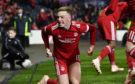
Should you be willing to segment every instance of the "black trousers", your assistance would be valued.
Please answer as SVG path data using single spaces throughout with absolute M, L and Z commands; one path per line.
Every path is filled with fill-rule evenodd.
M 2 69 L 3 62 L 5 61 L 5 60 L 9 62 L 11 67 L 9 68 L 12 70 L 16 69 L 15 68 L 15 60 L 20 60 L 18 62 L 22 68 L 22 64 L 21 66 L 22 62 L 24 62 L 24 60 L 29 58 L 29 56 L 27 54 L 23 53 L 22 53 L 19 55 L 9 53 L 9 55 L 4 58 L 3 57 L 0 61 L 0 69 Z

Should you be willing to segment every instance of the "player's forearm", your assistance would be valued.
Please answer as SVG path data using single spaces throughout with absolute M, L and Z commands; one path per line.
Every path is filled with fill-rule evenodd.
M 42 38 L 44 42 L 45 48 L 50 48 L 49 44 L 49 40 L 48 35 L 46 32 L 45 33 L 43 29 L 42 32 Z
M 43 39 L 45 47 L 46 48 L 50 48 L 48 36 L 45 36 Z
M 89 24 L 90 30 L 89 29 L 90 35 L 90 43 L 91 45 L 95 45 L 96 37 L 96 26 L 92 24 Z

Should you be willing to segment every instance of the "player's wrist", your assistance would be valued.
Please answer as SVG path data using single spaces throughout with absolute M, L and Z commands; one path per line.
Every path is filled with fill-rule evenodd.
M 95 48 L 95 45 L 92 45 L 88 48 Z

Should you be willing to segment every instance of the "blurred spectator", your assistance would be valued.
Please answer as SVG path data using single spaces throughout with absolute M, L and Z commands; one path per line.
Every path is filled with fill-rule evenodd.
M 54 11 L 52 9 L 50 12 L 50 18 L 53 20 L 51 22 L 55 21 L 56 19 L 54 15 Z
M 0 12 L 0 24 L 1 26 L 4 20 L 4 17 L 2 12 Z
M 83 11 L 83 9 L 77 4 L 76 3 L 75 7 L 77 11 L 77 21 L 81 21 L 79 22 L 84 21 L 84 15 L 85 11 Z
M 2 37 L 3 33 L 2 35 L 3 25 L 4 19 L 4 15 L 1 11 L 0 14 L 0 33 L 1 31 L 0 36 L 0 41 L 2 41 Z
M 7 12 L 6 14 L 5 12 L 4 17 L 1 29 L 1 39 L 3 44 L 5 37 L 6 39 L 6 35 L 8 30 L 11 25 L 10 21 L 11 23 L 11 18 L 9 14 Z
M 72 19 L 75 20 L 77 19 L 77 13 L 76 8 L 73 7 L 72 12 Z
M 35 21 L 33 21 L 33 23 L 31 27 L 31 30 L 39 30 L 40 29 L 37 25 Z
M 84 11 L 86 11 L 85 20 L 86 22 L 91 23 L 91 24 L 96 22 L 97 17 L 95 16 L 97 16 L 94 11 L 95 9 L 96 8 L 92 5 L 88 5 L 88 8 Z
M 49 24 L 50 23 L 49 20 L 50 20 L 48 12 L 47 14 L 44 9 L 41 9 L 38 15 L 38 25 L 40 29 L 45 26 Z
M 29 46 L 29 37 L 31 29 L 31 25 L 32 19 L 30 17 L 23 13 L 23 9 L 21 8 L 18 9 L 18 14 L 12 18 L 12 25 L 16 28 L 17 36 L 20 40 L 24 48 Z
M 0 1 L 0 12 L 3 12 L 3 1 Z
M 15 1 L 11 7 L 11 10 L 14 16 L 15 15 L 17 14 L 17 11 L 18 5 Z
M 32 8 L 35 8 L 36 4 L 36 0 L 30 0 L 30 4 Z

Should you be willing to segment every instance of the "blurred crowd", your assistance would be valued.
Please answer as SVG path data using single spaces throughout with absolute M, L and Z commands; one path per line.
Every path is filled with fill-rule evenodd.
M 32 19 L 32 27 L 30 28 L 35 29 L 40 29 L 44 26 L 56 20 L 56 9 L 63 5 L 67 5 L 70 6 L 73 10 L 73 14 L 72 18 L 75 20 L 91 23 L 95 23 L 98 16 L 98 12 L 96 8 L 98 7 L 94 7 L 94 5 L 84 3 L 83 0 L 72 0 L 74 1 L 70 0 L 1 0 L 0 3 L 0 24 L 5 27 L 6 26 L 10 26 L 10 22 L 9 24 L 11 18 L 15 16 L 17 13 L 17 11 L 19 7 L 23 8 L 25 14 L 31 17 Z
M 97 19 L 99 15 L 103 8 L 105 8 L 110 2 L 110 0 L 1 0 L 0 3 L 0 27 L 1 35 L 4 35 L 5 31 L 8 30 L 9 27 L 13 25 L 12 19 L 18 14 L 18 9 L 21 8 L 22 8 L 25 14 L 26 15 L 32 19 L 31 28 L 33 30 L 40 30 L 43 26 L 47 25 L 56 20 L 56 9 L 63 5 L 67 5 L 70 6 L 73 11 L 72 15 L 72 19 L 75 20 L 82 22 L 88 22 L 86 23 L 96 24 Z M 124 28 L 129 25 L 124 26 L 124 24 L 126 24 L 127 21 L 130 21 L 126 19 L 127 20 L 124 20 L 125 23 L 123 24 L 124 23 L 119 23 L 118 26 L 121 29 L 123 26 Z

